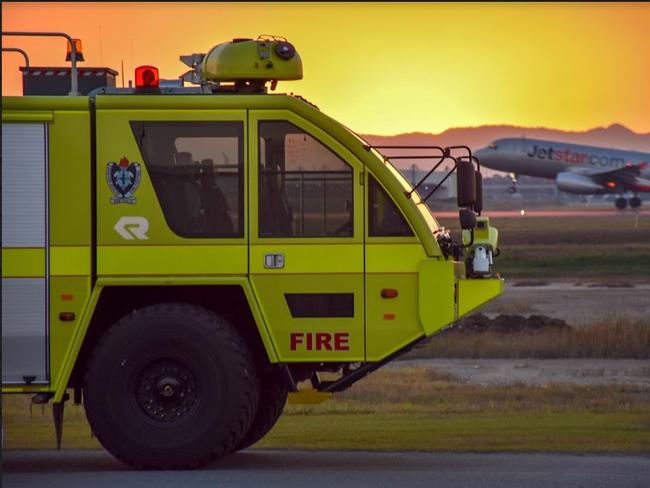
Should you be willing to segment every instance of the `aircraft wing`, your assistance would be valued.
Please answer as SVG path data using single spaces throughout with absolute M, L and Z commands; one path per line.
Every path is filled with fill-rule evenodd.
M 574 172 L 582 175 L 591 177 L 595 181 L 604 184 L 608 182 L 614 182 L 625 185 L 633 185 L 643 170 L 648 164 L 646 161 L 641 163 L 633 164 L 630 163 L 625 166 L 619 168 L 613 169 L 606 168 L 600 169 L 585 167 L 577 168 Z

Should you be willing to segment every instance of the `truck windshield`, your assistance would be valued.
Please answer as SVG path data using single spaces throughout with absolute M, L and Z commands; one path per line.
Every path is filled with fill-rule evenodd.
M 410 192 L 413 188 L 407 179 L 403 176 L 401 172 L 388 161 L 384 157 L 380 152 L 375 149 L 364 139 L 352 130 L 344 126 L 346 130 L 361 142 L 365 146 L 369 146 L 371 154 L 372 154 L 387 167 L 394 177 L 398 180 L 405 191 Z M 440 230 L 440 226 L 426 203 L 422 201 L 418 193 L 416 192 L 412 192 L 411 197 L 423 218 L 426 222 L 430 230 L 434 234 Z

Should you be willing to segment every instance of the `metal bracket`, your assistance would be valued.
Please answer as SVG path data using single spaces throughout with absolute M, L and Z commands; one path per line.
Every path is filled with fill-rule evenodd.
M 69 400 L 69 396 L 66 392 L 63 397 L 61 402 L 56 402 L 52 404 L 53 419 L 54 423 L 56 438 L 57 450 L 61 450 L 62 432 L 63 420 L 65 401 Z

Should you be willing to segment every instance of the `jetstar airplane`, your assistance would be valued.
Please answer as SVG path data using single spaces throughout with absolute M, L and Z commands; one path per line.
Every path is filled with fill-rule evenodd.
M 612 193 L 620 195 L 615 201 L 616 208 L 623 209 L 629 204 L 623 194 L 631 191 L 634 196 L 628 200 L 631 208 L 641 207 L 641 199 L 637 196 L 637 192 L 650 192 L 650 153 L 644 153 L 523 138 L 510 138 L 496 140 L 486 147 L 474 153 L 482 165 L 489 168 L 510 173 L 514 185 L 508 190 L 515 194 L 517 175 L 524 175 L 554 179 L 559 190 L 571 193 L 584 194 L 597 194 Z

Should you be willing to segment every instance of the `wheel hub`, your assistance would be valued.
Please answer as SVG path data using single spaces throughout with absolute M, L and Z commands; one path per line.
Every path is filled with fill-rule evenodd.
M 136 401 L 141 410 L 149 417 L 155 420 L 165 422 L 175 422 L 190 415 L 198 404 L 200 399 L 200 394 L 195 375 L 187 366 L 175 360 L 165 359 L 152 362 L 144 366 L 136 380 Z
M 176 399 L 182 387 L 181 383 L 174 377 L 169 376 L 165 376 L 157 382 L 155 389 L 157 394 L 161 396 L 163 400 L 171 400 Z

